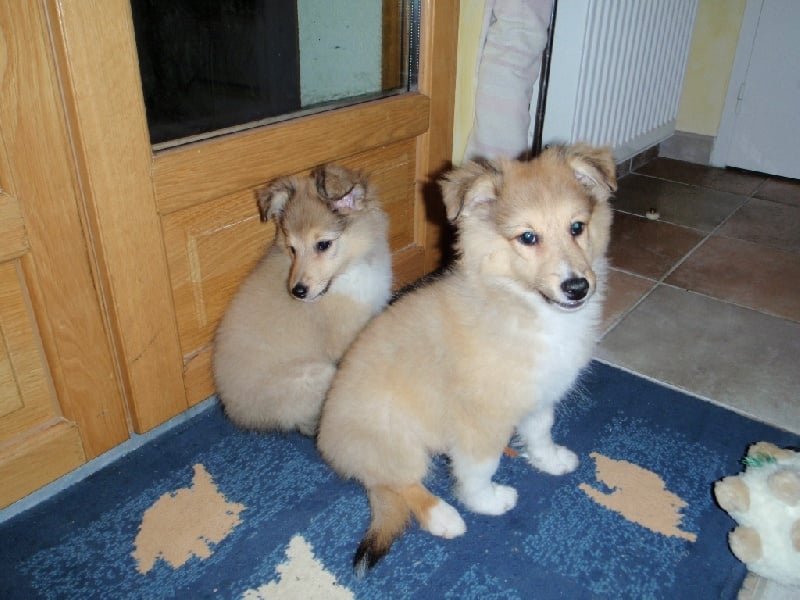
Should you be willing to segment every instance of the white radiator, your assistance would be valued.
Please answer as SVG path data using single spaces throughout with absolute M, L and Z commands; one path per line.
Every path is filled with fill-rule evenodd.
M 560 0 L 558 9 L 543 137 L 544 143 L 583 141 L 599 145 L 611 145 L 618 161 L 624 160 L 674 134 L 698 0 Z

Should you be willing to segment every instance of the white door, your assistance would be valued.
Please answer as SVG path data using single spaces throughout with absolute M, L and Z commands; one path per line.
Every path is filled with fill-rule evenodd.
M 797 40 L 797 34 L 800 29 L 800 3 L 796 0 L 748 0 L 746 7 L 719 132 L 711 158 L 712 165 L 729 166 L 800 179 L 800 155 L 797 150 L 797 144 L 800 139 L 800 44 Z

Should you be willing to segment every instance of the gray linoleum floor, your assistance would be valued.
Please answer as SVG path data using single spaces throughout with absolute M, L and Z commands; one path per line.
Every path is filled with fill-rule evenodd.
M 715 168 L 659 157 L 620 179 L 618 192 L 614 199 L 615 217 L 610 254 L 612 268 L 605 318 L 606 331 L 595 353 L 596 358 L 697 395 L 750 417 L 800 434 L 800 182 L 760 174 Z M 652 208 L 659 214 L 657 219 L 646 218 Z

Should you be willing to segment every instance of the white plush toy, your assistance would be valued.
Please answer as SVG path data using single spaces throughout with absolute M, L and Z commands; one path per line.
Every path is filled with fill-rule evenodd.
M 800 587 L 800 453 L 778 447 L 766 442 L 759 442 L 750 446 L 744 460 L 745 470 L 739 475 L 726 477 L 715 484 L 714 491 L 718 504 L 739 524 L 729 535 L 728 541 L 733 554 L 747 566 L 750 571 L 784 585 Z

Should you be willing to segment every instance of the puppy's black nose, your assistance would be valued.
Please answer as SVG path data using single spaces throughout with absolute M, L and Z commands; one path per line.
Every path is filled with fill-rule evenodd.
M 303 299 L 307 296 L 308 292 L 308 287 L 302 283 L 298 283 L 293 287 L 291 291 L 292 295 L 299 299 Z
M 569 300 L 575 301 L 583 299 L 586 295 L 589 289 L 589 282 L 584 278 L 571 278 L 563 281 L 560 287 Z

